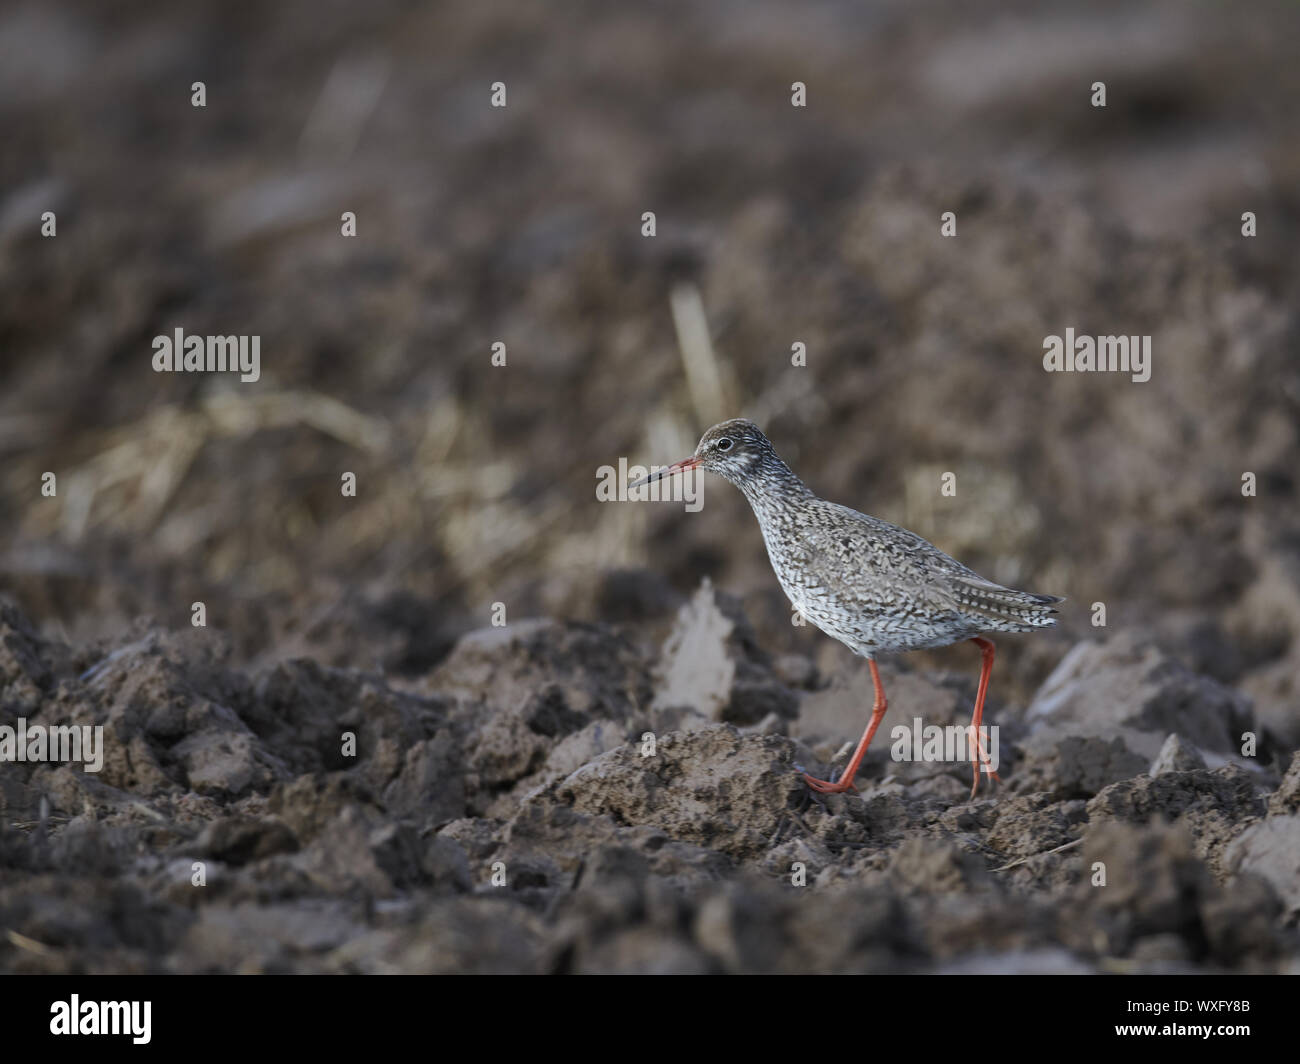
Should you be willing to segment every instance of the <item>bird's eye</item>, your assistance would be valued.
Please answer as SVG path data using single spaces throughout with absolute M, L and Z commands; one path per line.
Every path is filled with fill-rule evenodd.
M 732 439 L 724 437 L 717 442 L 717 450 L 725 452 L 731 450 L 734 445 Z

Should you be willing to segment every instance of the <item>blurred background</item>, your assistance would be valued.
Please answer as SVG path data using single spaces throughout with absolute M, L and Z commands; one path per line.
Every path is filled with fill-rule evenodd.
M 1300 6 L 1289 3 L 681 3 L 369 2 L 5 3 L 0 14 L 0 587 L 49 632 L 70 640 L 115 640 L 146 617 L 181 629 L 198 599 L 236 658 L 253 663 L 306 654 L 327 662 L 423 673 L 503 601 L 512 620 L 539 614 L 612 622 L 665 620 L 704 575 L 743 600 L 766 646 L 844 663 L 848 652 L 791 621 L 745 501 L 722 481 L 705 483 L 705 508 L 596 501 L 599 466 L 680 460 L 714 420 L 749 415 L 818 494 L 908 526 L 992 579 L 1070 597 L 1058 641 L 1025 641 L 1017 682 L 1028 690 L 1106 603 L 1108 628 L 1144 628 L 1196 667 L 1249 691 L 1265 715 L 1295 717 L 1300 663 L 1300 517 L 1296 508 L 1300 367 L 1296 357 L 1300 227 Z M 152 337 L 174 331 L 261 335 L 260 382 L 151 371 Z M 1086 334 L 1151 334 L 1152 379 L 1044 373 L 1043 338 L 1071 327 Z M 43 472 L 58 474 L 57 498 L 40 496 Z M 942 212 L 956 212 L 957 237 L 940 237 Z M 57 212 L 57 237 L 39 235 L 45 210 Z M 356 238 L 340 236 L 342 212 L 356 212 Z M 1256 212 L 1258 236 L 1242 237 L 1242 212 Z M 807 84 L 807 107 L 790 106 L 794 81 Z M 355 499 L 339 492 L 344 471 L 358 476 Z M 657 235 L 641 236 L 642 212 L 656 212 Z M 1091 106 L 1093 82 L 1106 82 L 1107 106 Z M 207 107 L 191 106 L 193 82 L 205 82 Z M 791 366 L 793 343 L 806 344 L 807 367 Z M 507 345 L 507 367 L 490 365 L 496 341 Z M 942 473 L 956 474 L 956 496 L 940 495 Z M 1258 496 L 1241 496 L 1246 471 L 1257 475 Z M 499 80 L 508 106 L 489 106 Z

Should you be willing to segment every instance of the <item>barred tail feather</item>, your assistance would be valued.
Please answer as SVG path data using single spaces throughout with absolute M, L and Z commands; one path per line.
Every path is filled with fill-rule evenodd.
M 950 580 L 942 591 L 947 604 L 979 625 L 987 625 L 987 630 L 1018 632 L 1056 626 L 1056 610 L 1052 605 L 1064 601 L 1063 597 L 1025 592 L 962 576 Z

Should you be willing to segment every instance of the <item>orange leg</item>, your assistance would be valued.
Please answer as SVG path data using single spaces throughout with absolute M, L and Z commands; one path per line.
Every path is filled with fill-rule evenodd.
M 804 777 L 810 788 L 821 793 L 841 793 L 851 789 L 856 790 L 853 784 L 853 779 L 877 729 L 886 711 L 887 703 L 875 661 L 869 658 L 869 665 L 874 687 L 874 703 L 870 721 L 847 767 L 837 782 L 824 781 L 813 777 L 805 773 Z
M 989 640 L 982 637 L 975 637 L 971 640 L 980 647 L 982 655 L 982 665 L 974 710 L 969 731 L 971 744 L 977 752 L 978 759 L 973 765 L 973 783 L 971 793 L 971 800 L 975 797 L 979 784 L 981 765 L 1000 783 L 1000 778 L 990 765 L 988 756 L 983 748 L 979 731 L 981 724 L 984 704 L 995 654 L 994 644 Z

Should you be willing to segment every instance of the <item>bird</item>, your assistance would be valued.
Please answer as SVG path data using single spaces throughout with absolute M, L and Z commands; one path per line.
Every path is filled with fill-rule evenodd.
M 1056 626 L 1058 596 L 1020 591 L 986 580 L 912 531 L 816 496 L 779 456 L 757 424 L 743 417 L 721 422 L 704 432 L 692 456 L 654 471 L 628 485 L 630 490 L 694 468 L 717 474 L 738 487 L 755 513 L 774 573 L 785 594 L 802 617 L 867 660 L 874 690 L 871 716 L 845 770 L 835 779 L 824 780 L 802 773 L 810 789 L 827 795 L 856 789 L 853 780 L 888 706 L 877 665 L 877 656 L 942 647 L 969 640 L 981 650 L 981 668 L 969 733 L 974 750 L 971 800 L 978 792 L 981 766 L 998 781 L 978 736 L 996 648 L 987 633 L 1023 633 Z

